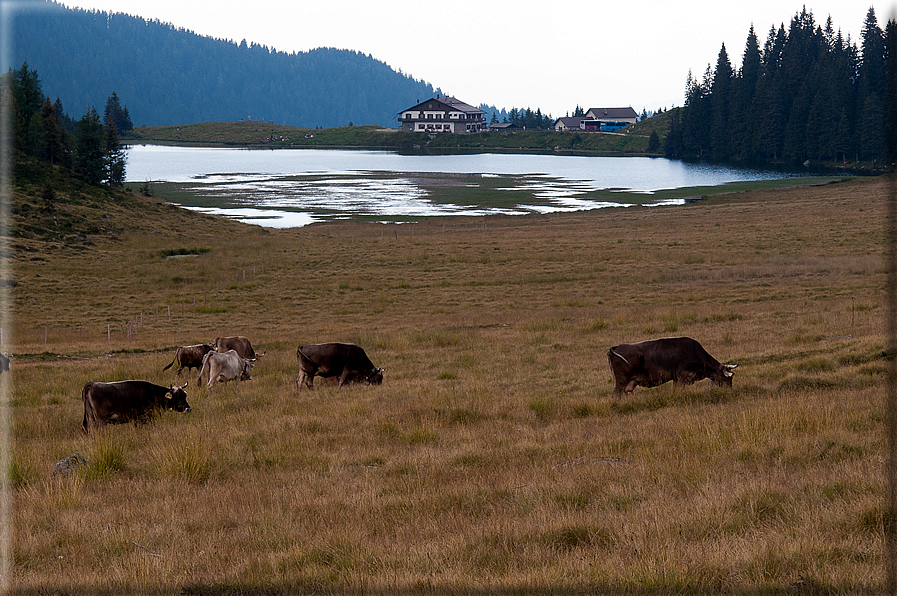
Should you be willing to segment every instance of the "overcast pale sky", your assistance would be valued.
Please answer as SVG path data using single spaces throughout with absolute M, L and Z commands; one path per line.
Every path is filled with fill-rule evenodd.
M 822 26 L 830 15 L 836 28 L 857 43 L 869 7 L 874 7 L 880 27 L 895 16 L 895 1 L 877 4 L 869 0 L 824 0 L 813 2 L 770 0 L 735 1 L 705 0 L 636 0 L 586 3 L 581 0 L 456 0 L 439 4 L 387 0 L 61 0 L 66 6 L 117 12 L 163 21 L 204 35 L 237 41 L 244 39 L 286 52 L 328 47 L 357 50 L 474 105 L 484 103 L 502 108 L 538 108 L 559 118 L 578 105 L 585 107 L 634 107 L 637 111 L 682 105 L 688 71 L 702 77 L 708 63 L 715 63 L 722 43 L 736 68 L 740 64 L 750 26 L 754 25 L 761 47 L 771 27 L 785 24 L 805 6 Z

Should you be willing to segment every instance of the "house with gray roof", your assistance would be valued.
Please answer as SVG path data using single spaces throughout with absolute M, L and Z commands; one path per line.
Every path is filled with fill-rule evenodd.
M 414 132 L 437 133 L 473 133 L 488 130 L 484 111 L 469 105 L 453 97 L 446 96 L 441 98 L 437 96 L 399 112 L 400 130 Z

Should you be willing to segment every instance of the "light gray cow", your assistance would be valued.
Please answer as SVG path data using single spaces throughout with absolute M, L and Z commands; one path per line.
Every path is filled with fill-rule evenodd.
M 204 356 L 203 363 L 198 379 L 198 383 L 202 383 L 203 374 L 209 373 L 207 387 L 210 391 L 216 382 L 227 383 L 231 380 L 235 381 L 235 389 L 238 389 L 240 380 L 251 380 L 251 372 L 254 365 L 252 361 L 240 357 L 235 350 L 229 350 L 223 353 L 211 351 Z

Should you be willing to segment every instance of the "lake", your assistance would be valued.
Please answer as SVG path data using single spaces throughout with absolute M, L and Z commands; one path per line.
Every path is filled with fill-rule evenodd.
M 422 217 L 455 216 L 519 215 L 642 205 L 672 205 L 685 203 L 684 197 L 669 198 L 669 189 L 716 186 L 737 182 L 792 178 L 801 174 L 689 163 L 658 158 L 486 153 L 458 155 L 402 155 L 391 151 L 201 148 L 138 145 L 127 148 L 127 182 L 133 186 L 147 182 L 160 183 L 163 198 L 192 209 L 269 227 L 295 227 L 333 219 L 364 219 L 388 222 L 407 221 Z

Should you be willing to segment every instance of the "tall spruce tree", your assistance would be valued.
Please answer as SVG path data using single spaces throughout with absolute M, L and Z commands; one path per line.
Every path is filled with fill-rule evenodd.
M 111 121 L 105 127 L 104 181 L 114 186 L 122 186 L 125 180 L 126 156 L 120 142 L 115 123 Z
M 861 34 L 862 42 L 862 56 L 859 68 L 857 106 L 858 110 L 859 150 L 861 158 L 869 160 L 884 158 L 885 137 L 882 131 L 885 111 L 886 52 L 884 34 L 878 25 L 874 8 L 869 8 Z
M 107 126 L 112 122 L 115 126 L 117 131 L 121 134 L 127 134 L 134 128 L 126 106 L 122 106 L 117 93 L 113 91 L 112 95 L 108 98 L 104 110 L 103 124 Z
M 104 180 L 105 152 L 105 142 L 104 129 L 96 109 L 91 106 L 78 123 L 75 137 L 76 141 L 74 162 L 76 174 L 90 184 L 99 184 Z

